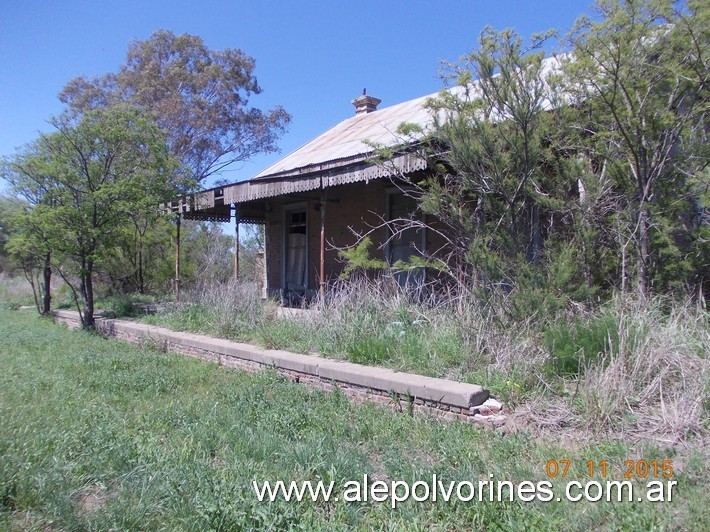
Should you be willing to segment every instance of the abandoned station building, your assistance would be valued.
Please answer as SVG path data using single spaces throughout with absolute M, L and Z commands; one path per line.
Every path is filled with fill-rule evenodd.
M 336 250 L 354 245 L 358 236 L 368 232 L 373 243 L 370 254 L 391 264 L 433 248 L 435 236 L 422 229 L 409 229 L 393 236 L 382 222 L 407 216 L 416 210 L 415 201 L 396 184 L 397 175 L 415 176 L 426 171 L 427 162 L 405 147 L 396 132 L 401 123 L 417 124 L 424 130 L 433 123 L 431 111 L 425 105 L 433 94 L 378 110 L 380 99 L 367 95 L 362 95 L 353 100 L 355 114 L 281 159 L 249 180 L 203 191 L 190 198 L 165 205 L 185 219 L 210 221 L 265 224 L 265 294 L 291 301 L 314 297 L 340 275 L 344 265 Z M 387 165 L 374 162 L 375 146 L 403 147 Z

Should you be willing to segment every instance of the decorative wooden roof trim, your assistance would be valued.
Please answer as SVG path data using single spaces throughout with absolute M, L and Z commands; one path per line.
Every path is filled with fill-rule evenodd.
M 320 189 L 321 185 L 326 188 L 352 183 L 390 177 L 397 172 L 410 173 L 424 169 L 428 166 L 425 160 L 413 154 L 407 153 L 396 156 L 387 167 L 363 160 L 345 167 L 330 166 L 326 164 L 319 166 L 304 175 L 292 174 L 288 176 L 270 178 L 265 177 L 224 187 L 224 203 L 241 203 L 278 196 Z M 392 166 L 396 167 L 396 172 Z
M 426 161 L 412 153 L 403 153 L 396 156 L 385 166 L 362 159 L 344 167 L 325 163 L 302 173 L 292 173 L 288 176 L 266 177 L 224 186 L 196 193 L 180 200 L 161 204 L 160 209 L 162 213 L 180 212 L 184 219 L 221 222 L 229 222 L 231 214 L 230 205 L 235 204 L 246 204 L 274 197 L 320 189 L 341 186 L 347 184 L 391 177 L 398 173 L 407 174 L 426 169 L 427 165 Z M 249 223 L 264 223 L 264 217 L 258 213 L 259 208 L 249 208 L 249 214 L 244 215 L 240 212 L 240 220 Z

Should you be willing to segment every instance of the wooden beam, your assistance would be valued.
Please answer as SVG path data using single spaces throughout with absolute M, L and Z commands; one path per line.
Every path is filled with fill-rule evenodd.
M 320 231 L 320 270 L 319 289 L 321 301 L 324 301 L 325 289 L 325 232 L 326 200 L 326 192 L 324 188 L 321 188 L 320 211 L 320 220 L 321 224 Z
M 233 271 L 234 280 L 239 280 L 239 266 L 240 244 L 240 220 L 238 208 L 237 203 L 233 204 L 234 210 L 235 229 L 234 244 L 234 273 Z
M 181 219 L 181 209 L 179 209 L 178 212 L 176 234 L 176 240 L 175 263 L 175 298 L 176 302 L 180 302 L 180 259 Z

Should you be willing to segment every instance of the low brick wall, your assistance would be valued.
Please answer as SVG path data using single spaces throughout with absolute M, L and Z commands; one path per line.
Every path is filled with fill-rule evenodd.
M 477 385 L 395 371 L 387 368 L 375 367 L 328 359 L 313 355 L 303 355 L 280 350 L 263 349 L 252 345 L 196 334 L 173 331 L 166 328 L 123 320 L 96 318 L 95 323 L 98 333 L 139 345 L 150 346 L 213 362 L 223 366 L 253 372 L 271 368 L 295 382 L 326 391 L 337 389 L 351 399 L 360 402 L 372 402 L 410 413 L 425 413 L 449 420 L 460 420 L 494 426 L 504 425 L 506 409 L 484 389 Z M 53 314 L 55 322 L 65 324 L 71 328 L 81 327 L 78 312 L 56 310 Z

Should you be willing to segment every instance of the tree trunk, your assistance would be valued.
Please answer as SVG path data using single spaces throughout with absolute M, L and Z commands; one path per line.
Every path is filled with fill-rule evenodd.
M 138 258 L 138 287 L 140 295 L 145 293 L 144 282 L 143 254 L 142 251 L 142 242 L 139 243 Z
M 51 265 L 51 252 L 47 252 L 44 258 L 43 279 L 43 294 L 41 315 L 49 315 L 51 308 L 51 278 L 52 274 Z
M 86 261 L 85 266 L 82 270 L 81 285 L 80 289 L 84 308 L 83 327 L 89 329 L 94 329 L 94 304 L 93 281 L 93 261 Z
M 35 275 L 33 266 L 28 267 L 24 262 L 23 264 L 23 272 L 26 279 L 31 286 L 36 309 L 41 316 L 41 307 L 39 301 L 37 290 L 37 284 L 35 281 Z
M 533 204 L 531 208 L 530 235 L 528 260 L 535 263 L 539 262 L 542 254 L 542 225 L 540 219 L 540 210 L 539 205 Z
M 650 287 L 649 264 L 650 234 L 650 214 L 648 208 L 641 207 L 639 214 L 639 236 L 638 245 L 639 249 L 638 258 L 638 291 L 640 299 L 645 299 L 648 295 Z

